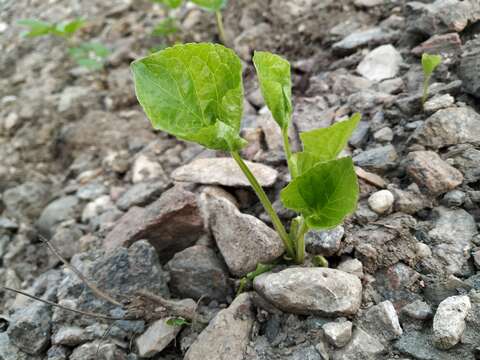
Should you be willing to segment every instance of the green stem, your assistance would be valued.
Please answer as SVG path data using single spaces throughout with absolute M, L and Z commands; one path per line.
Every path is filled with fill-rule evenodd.
M 295 252 L 292 240 L 287 233 L 281 221 L 273 208 L 271 203 L 263 189 L 255 177 L 241 157 L 237 151 L 231 151 L 231 155 L 237 163 L 244 174 L 247 178 L 264 208 L 270 217 L 273 225 L 278 234 L 282 240 L 286 249 L 287 254 L 291 259 L 295 258 Z
M 296 250 L 296 262 L 299 264 L 303 264 L 305 257 L 305 242 L 304 237 L 306 233 L 308 230 L 308 226 L 307 226 L 305 221 L 302 216 L 302 221 L 295 240 Z
M 428 98 L 428 92 L 429 88 L 430 76 L 426 76 L 424 80 L 423 87 L 422 105 L 423 106 L 427 100 Z
M 292 179 L 298 176 L 295 166 L 293 165 L 291 161 L 292 153 L 290 144 L 288 136 L 288 127 L 282 130 L 283 144 L 286 157 L 288 166 Z
M 226 37 L 223 22 L 223 18 L 220 10 L 219 10 L 215 12 L 216 20 L 217 27 L 218 31 L 219 38 L 222 44 L 227 45 Z

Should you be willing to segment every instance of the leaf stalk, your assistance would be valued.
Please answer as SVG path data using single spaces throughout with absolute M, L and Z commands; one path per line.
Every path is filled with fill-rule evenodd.
M 216 21 L 218 32 L 219 38 L 222 44 L 227 45 L 227 41 L 225 33 L 223 21 L 223 17 L 220 10 L 217 10 L 215 13 Z

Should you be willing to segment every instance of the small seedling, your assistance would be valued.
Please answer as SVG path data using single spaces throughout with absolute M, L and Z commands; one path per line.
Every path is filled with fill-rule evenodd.
M 173 318 L 169 318 L 166 322 L 167 325 L 172 326 L 178 326 L 191 325 L 191 322 L 182 317 L 175 317 Z
M 220 40 L 223 44 L 227 44 L 226 39 L 222 15 L 221 10 L 226 4 L 227 0 L 190 0 L 190 1 L 206 11 L 213 12 L 215 13 L 218 35 Z M 182 0 L 151 0 L 151 1 L 165 5 L 169 9 L 173 9 L 177 8 L 182 4 Z
M 433 73 L 437 67 L 441 63 L 442 59 L 440 55 L 432 55 L 424 53 L 421 60 L 424 76 L 423 89 L 422 104 L 423 106 L 428 98 L 429 85 L 431 77 Z
M 242 64 L 239 57 L 231 50 L 219 44 L 200 43 L 176 45 L 136 61 L 131 64 L 134 77 L 137 98 L 155 129 L 162 130 L 180 139 L 197 143 L 207 148 L 229 152 L 245 175 L 270 218 L 275 229 L 284 243 L 287 258 L 303 264 L 305 253 L 304 235 L 310 229 L 329 229 L 341 223 L 346 216 L 355 210 L 358 196 L 358 184 L 351 157 L 337 158 L 360 120 L 360 114 L 355 114 L 349 119 L 324 128 L 301 133 L 300 138 L 303 143 L 303 152 L 292 153 L 288 136 L 292 113 L 290 63 L 279 56 L 266 52 L 256 52 L 253 60 L 259 79 L 261 90 L 266 103 L 283 134 L 286 157 L 292 180 L 281 192 L 280 197 L 285 206 L 299 213 L 298 217 L 293 219 L 288 233 L 266 194 L 238 152 L 248 143 L 240 135 L 240 125 L 242 117 L 244 96 L 242 77 Z
M 246 277 L 241 278 L 237 292 L 237 296 L 243 292 L 248 283 L 250 283 L 258 276 L 264 273 L 271 271 L 275 266 L 274 264 L 268 264 L 258 263 L 255 270 L 251 272 L 247 273 Z
M 68 53 L 77 64 L 91 70 L 99 70 L 103 68 L 104 61 L 110 52 L 106 47 L 99 43 L 91 42 L 79 42 L 73 37 L 77 31 L 85 25 L 84 19 L 76 19 L 71 21 L 67 21 L 55 24 L 33 19 L 18 20 L 18 24 L 30 28 L 21 35 L 25 37 L 54 36 L 64 38 L 68 47 Z

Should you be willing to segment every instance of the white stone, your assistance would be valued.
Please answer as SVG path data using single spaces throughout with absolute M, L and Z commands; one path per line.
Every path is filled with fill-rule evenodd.
M 441 349 L 450 349 L 458 343 L 466 327 L 465 320 L 467 314 L 471 308 L 471 303 L 469 297 L 465 295 L 461 296 L 452 296 L 442 301 L 439 305 L 433 320 L 434 344 Z
M 160 164 L 154 161 L 150 160 L 147 156 L 143 155 L 139 155 L 135 160 L 132 169 L 132 182 L 137 183 L 151 179 L 153 179 L 165 176 L 163 169 Z
M 350 341 L 352 334 L 352 323 L 349 321 L 339 321 L 335 322 L 330 322 L 323 325 L 322 328 L 328 341 L 333 345 L 339 348 L 344 346 Z
M 372 81 L 376 81 L 378 82 L 386 79 L 393 78 L 397 75 L 401 64 L 403 60 L 400 54 L 392 45 L 388 44 L 389 45 L 383 45 L 376 48 L 366 55 L 364 59 L 360 63 L 357 68 L 357 72 L 364 77 Z
M 383 214 L 387 212 L 391 209 L 394 202 L 394 197 L 392 193 L 388 190 L 381 190 L 376 192 L 369 197 L 368 202 L 370 208 L 374 211 L 379 214 Z
M 351 274 L 356 276 L 362 279 L 364 275 L 363 270 L 363 265 L 358 259 L 352 258 L 354 259 L 348 259 L 344 260 L 338 265 L 337 269 Z
M 109 195 L 103 195 L 92 201 L 86 204 L 82 212 L 82 222 L 87 222 L 91 219 L 101 214 L 107 210 L 116 208 Z
M 152 324 L 145 332 L 136 339 L 136 343 L 140 357 L 145 358 L 151 358 L 163 350 L 176 336 L 180 330 L 181 326 L 167 324 L 167 319 L 159 319 Z

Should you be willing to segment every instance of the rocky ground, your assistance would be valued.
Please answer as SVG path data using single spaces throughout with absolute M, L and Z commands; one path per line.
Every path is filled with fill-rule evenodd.
M 261 262 L 270 262 L 282 254 L 282 246 L 259 203 L 229 158 L 153 131 L 136 101 L 128 64 L 162 41 L 149 35 L 153 27 L 164 15 L 161 8 L 140 0 L 49 0 L 0 0 L 0 283 L 77 310 L 119 318 L 127 316 L 124 307 L 112 304 L 96 295 L 40 241 L 44 236 L 92 283 L 124 305 L 146 291 L 198 313 L 190 324 L 166 324 L 165 307 L 132 307 L 147 310 L 134 320 L 106 320 L 74 313 L 0 289 L 0 360 L 126 359 L 254 360 L 480 359 L 480 206 L 480 2 L 476 0 L 264 0 L 231 0 L 224 13 L 230 43 L 245 62 L 245 83 L 247 98 L 242 134 L 250 143 L 242 153 L 252 164 L 285 222 L 293 216 L 278 201 L 279 190 L 286 184 L 287 173 L 278 130 L 261 99 L 250 58 L 254 49 L 275 51 L 292 61 L 295 101 L 293 141 L 300 131 L 328 125 L 358 110 L 364 116 L 345 153 L 352 154 L 360 178 L 361 196 L 357 211 L 341 226 L 327 232 L 311 232 L 306 236 L 309 255 L 322 254 L 329 260 L 330 268 L 281 266 L 255 279 L 244 294 L 234 297 L 240 278 Z M 89 20 L 82 37 L 101 41 L 113 50 L 103 71 L 90 73 L 74 65 L 60 40 L 48 38 L 22 39 L 16 21 L 21 18 L 40 18 L 57 21 L 79 16 Z M 186 41 L 215 41 L 213 17 L 189 5 L 175 13 L 182 23 L 181 37 Z M 422 74 L 419 57 L 424 52 L 443 54 L 443 62 L 434 75 L 429 99 L 423 110 L 420 105 Z

